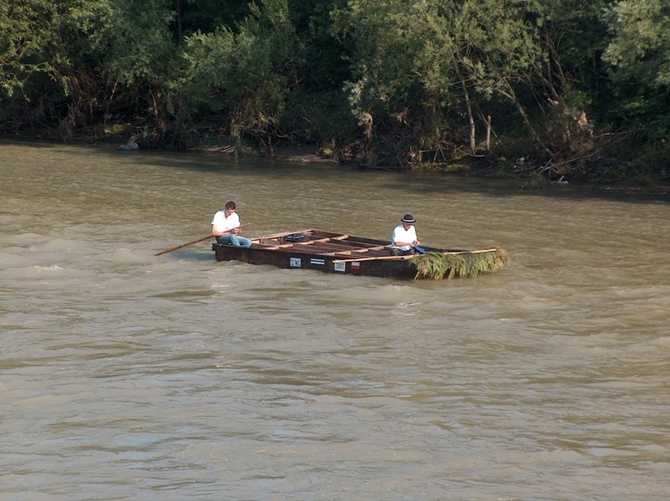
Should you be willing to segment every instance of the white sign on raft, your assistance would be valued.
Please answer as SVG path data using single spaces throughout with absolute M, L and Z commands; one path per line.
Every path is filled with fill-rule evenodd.
M 291 257 L 290 260 L 290 267 L 294 267 L 298 268 L 302 267 L 301 262 L 301 258 L 293 257 Z

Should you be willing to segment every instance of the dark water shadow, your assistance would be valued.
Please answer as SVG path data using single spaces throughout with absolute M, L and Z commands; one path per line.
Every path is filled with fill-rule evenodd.
M 554 185 L 541 189 L 525 189 L 522 180 L 471 177 L 448 173 L 366 170 L 353 165 L 330 162 L 297 162 L 252 156 L 248 155 L 236 161 L 230 154 L 203 151 L 177 152 L 158 150 L 142 150 L 131 152 L 118 151 L 116 144 L 96 144 L 98 145 L 66 146 L 69 153 L 89 156 L 113 158 L 116 163 L 127 165 L 148 165 L 186 171 L 212 173 L 221 172 L 228 176 L 242 176 L 247 177 L 251 174 L 261 176 L 266 179 L 283 179 L 290 177 L 318 178 L 326 182 L 340 180 L 344 176 L 361 179 L 361 188 L 366 189 L 365 180 L 372 178 L 379 183 L 380 176 L 384 178 L 380 185 L 386 189 L 405 193 L 410 192 L 429 195 L 439 193 L 476 193 L 494 198 L 527 197 L 547 197 L 578 200 L 599 199 L 636 204 L 646 204 L 652 202 L 670 202 L 670 182 L 646 187 L 619 185 L 602 185 L 573 183 Z M 16 144 L 38 148 L 58 148 L 64 146 L 59 144 L 18 140 L 0 139 L 0 144 Z

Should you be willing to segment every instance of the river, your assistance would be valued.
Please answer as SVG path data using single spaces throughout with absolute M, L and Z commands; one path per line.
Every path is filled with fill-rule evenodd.
M 427 174 L 362 171 L 332 164 L 291 164 L 256 158 L 232 159 L 204 153 L 117 152 L 112 145 L 83 146 L 1 142 L 0 147 L 0 437 L 0 500 L 290 500 L 660 500 L 670 496 L 670 201 L 666 195 L 624 195 L 569 185 L 527 192 L 507 182 Z M 469 248 L 503 246 L 512 258 L 509 268 L 471 280 L 409 281 L 336 275 L 215 261 L 207 241 L 156 257 L 158 252 L 208 235 L 211 216 L 229 200 L 236 200 L 247 236 L 312 228 L 386 239 L 405 212 L 415 216 L 421 244 Z

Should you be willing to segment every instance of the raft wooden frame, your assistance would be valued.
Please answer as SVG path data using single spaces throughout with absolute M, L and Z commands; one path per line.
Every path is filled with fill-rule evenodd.
M 253 238 L 251 247 L 240 247 L 215 243 L 212 248 L 218 261 L 229 261 L 234 260 L 257 265 L 270 265 L 285 269 L 311 269 L 324 272 L 378 277 L 419 278 L 471 278 L 483 273 L 491 273 L 507 265 L 508 257 L 504 249 L 494 248 L 474 250 L 425 247 L 426 255 L 390 256 L 390 243 L 382 240 L 314 229 L 307 229 L 302 231 L 284 232 Z M 305 236 L 303 241 L 291 241 L 291 236 Z

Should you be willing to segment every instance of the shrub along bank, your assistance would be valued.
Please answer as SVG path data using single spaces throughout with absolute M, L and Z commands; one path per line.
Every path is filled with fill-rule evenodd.
M 252 148 L 273 156 L 287 143 L 315 151 L 320 157 L 350 162 L 366 168 L 403 169 L 436 169 L 489 175 L 522 177 L 528 187 L 564 181 L 656 183 L 667 181 L 670 149 L 670 11 L 664 0 L 534 0 L 526 3 L 503 0 L 438 0 L 431 2 L 396 0 L 197 0 L 28 0 L 0 3 L 0 66 L 0 133 L 72 141 L 130 140 L 142 148 L 219 148 L 239 155 Z

